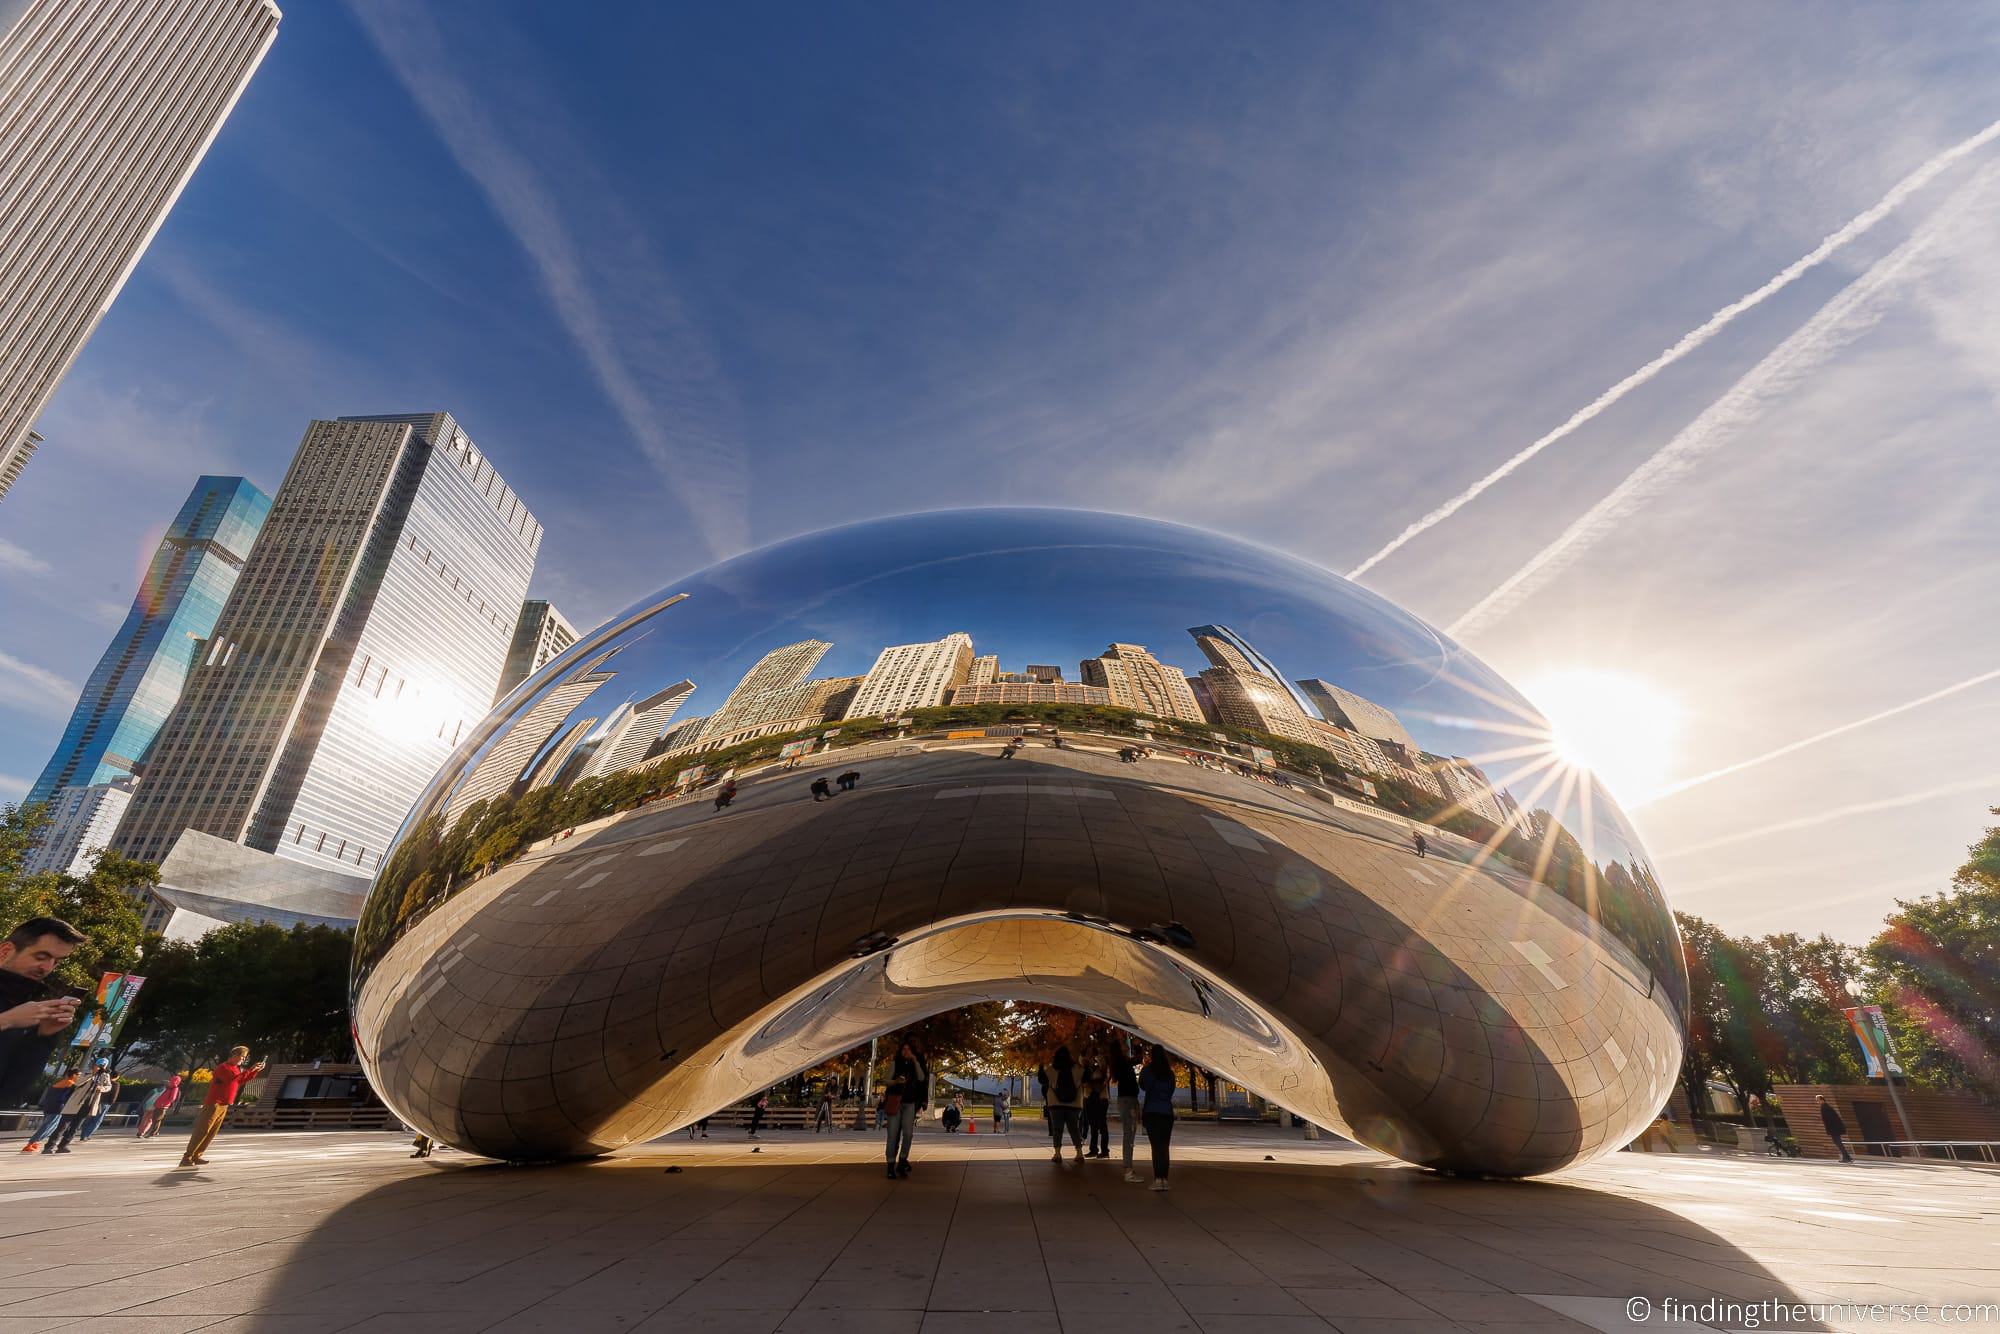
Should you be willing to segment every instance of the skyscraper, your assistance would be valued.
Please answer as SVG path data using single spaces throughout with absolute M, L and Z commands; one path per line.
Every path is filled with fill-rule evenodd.
M 200 477 L 161 540 L 125 620 L 88 678 L 57 748 L 26 797 L 29 802 L 47 802 L 64 786 L 98 786 L 138 771 L 177 700 L 203 640 L 210 634 L 271 507 L 270 497 L 241 477 Z
M 543 693 L 468 772 L 443 809 L 446 824 L 453 823 L 476 803 L 509 794 L 577 706 L 617 674 L 603 667 L 616 654 L 615 649 L 566 666 L 555 681 L 538 687 Z
M 529 599 L 522 604 L 495 698 L 496 703 L 549 661 L 576 642 L 578 637 L 574 626 L 547 600 Z
M 965 683 L 973 660 L 971 636 L 963 632 L 954 632 L 937 641 L 885 647 L 863 680 L 844 716 L 852 718 L 894 716 L 910 708 L 936 707 L 944 703 L 948 692 Z
M 1097 658 L 1083 660 L 1078 666 L 1083 683 L 1108 689 L 1113 705 L 1163 717 L 1195 722 L 1206 720 L 1185 675 L 1154 657 L 1143 645 L 1114 642 Z
M 448 413 L 316 420 L 307 430 L 260 537 L 168 724 L 114 846 L 149 861 L 164 858 L 184 828 L 195 830 L 352 875 L 372 871 L 414 800 L 468 728 L 487 714 L 542 537 L 542 528 Z
M 1192 628 L 1188 631 L 1214 666 L 1231 670 L 1257 673 L 1274 681 L 1291 697 L 1299 713 L 1309 718 L 1319 717 L 1315 702 L 1279 670 L 1277 666 L 1243 637 L 1227 626 L 1211 624 Z
M 1391 742 L 1414 753 L 1417 747 L 1410 734 L 1393 712 L 1374 702 L 1323 680 L 1312 678 L 1298 682 L 1305 694 L 1317 704 L 1325 720 L 1379 741 Z
M 0 392 L 0 497 L 18 476 L 40 440 L 30 429 L 99 321 L 113 302 L 276 36 L 281 12 L 271 0 L 4 0 L 0 5 L 0 207 L 7 240 L 0 253 Z
M 646 698 L 629 703 L 598 744 L 580 775 L 585 778 L 615 773 L 641 763 L 661 735 L 675 712 L 695 690 L 695 682 L 683 679 Z
M 137 779 L 127 776 L 103 784 L 66 786 L 58 792 L 49 807 L 50 824 L 41 842 L 22 859 L 22 870 L 29 875 L 50 872 L 79 876 L 88 874 L 95 854 L 109 844 L 130 802 Z
M 785 645 L 764 654 L 743 676 L 710 718 L 703 732 L 704 739 L 736 732 L 787 715 L 772 711 L 788 707 L 782 692 L 805 681 L 811 672 L 832 645 L 826 641 L 808 640 Z

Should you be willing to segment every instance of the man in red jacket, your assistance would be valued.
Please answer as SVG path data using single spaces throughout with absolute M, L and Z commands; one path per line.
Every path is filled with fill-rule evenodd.
M 206 1165 L 203 1155 L 218 1132 L 243 1083 L 256 1078 L 265 1068 L 263 1062 L 244 1068 L 249 1056 L 248 1047 L 238 1046 L 231 1049 L 227 1059 L 213 1068 L 209 1090 L 197 1116 L 191 1137 L 180 1166 L 186 1167 Z

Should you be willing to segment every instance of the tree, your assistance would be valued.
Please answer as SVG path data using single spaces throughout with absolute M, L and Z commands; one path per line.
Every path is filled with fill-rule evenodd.
M 1767 987 L 1754 947 L 1691 914 L 1677 914 L 1690 983 L 1690 1021 L 1682 1074 L 1693 1109 L 1698 1113 L 1707 1106 L 1706 1089 L 1709 1078 L 1719 1078 L 1726 1082 L 1747 1110 L 1752 1097 L 1768 1095 L 1772 1080 L 1763 1055 L 1771 1046 L 1763 1031 L 1762 996 Z
M 269 924 L 224 925 L 193 943 L 152 938 L 143 964 L 149 980 L 135 1003 L 123 1037 L 132 1046 L 143 1046 L 151 1059 L 170 1068 L 192 1068 L 237 1044 L 249 1046 L 255 1055 L 277 1061 L 342 1060 L 352 1057 L 352 1045 L 347 1019 L 347 979 L 352 937 L 348 931 L 322 926 L 297 926 L 288 930 Z
M 24 873 L 23 861 L 45 834 L 49 823 L 44 805 L 0 807 L 0 934 L 34 916 L 53 916 L 70 922 L 90 939 L 70 955 L 53 975 L 59 985 L 94 990 L 100 972 L 135 970 L 144 934 L 140 898 L 144 890 L 158 883 L 157 867 L 106 852 L 99 856 L 88 876 L 76 877 L 54 872 Z
M 2000 825 L 1970 847 L 1968 859 L 1953 875 L 1953 890 L 1898 903 L 1882 931 L 1865 950 L 1875 991 L 1881 1000 L 1901 1064 L 1913 1083 L 1977 1089 L 2000 1094 Z
M 1823 935 L 1810 939 L 1786 933 L 1764 937 L 1753 948 L 1759 957 L 1760 1005 L 1765 1021 L 1758 1026 L 1761 1059 L 1776 1081 L 1795 1083 L 1859 1083 L 1863 1073 L 1843 1008 L 1852 1004 L 1847 985 L 1861 975 L 1859 951 Z

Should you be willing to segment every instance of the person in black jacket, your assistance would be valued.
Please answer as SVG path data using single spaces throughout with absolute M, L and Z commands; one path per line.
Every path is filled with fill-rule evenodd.
M 1839 1153 L 1842 1163 L 1850 1163 L 1854 1161 L 1844 1142 L 1846 1127 L 1843 1119 L 1835 1108 L 1823 1095 L 1816 1095 L 1823 1125 Z
M 906 1039 L 900 1046 L 892 1067 L 892 1075 L 884 1100 L 894 1099 L 892 1113 L 885 1107 L 887 1130 L 885 1149 L 888 1177 L 907 1178 L 911 1172 L 910 1153 L 918 1113 L 927 1105 L 930 1080 L 930 1070 L 921 1045 L 913 1039 Z
M 24 1101 L 63 1032 L 73 1022 L 79 1002 L 73 997 L 50 997 L 46 979 L 87 937 L 68 923 L 52 917 L 36 917 L 20 924 L 0 945 L 0 1107 Z

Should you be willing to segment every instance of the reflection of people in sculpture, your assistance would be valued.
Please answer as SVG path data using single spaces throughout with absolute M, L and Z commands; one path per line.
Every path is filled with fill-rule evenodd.
M 1422 833 L 1418 831 L 1412 831 L 1412 838 L 1413 845 L 1416 855 L 1421 859 L 1426 858 L 1428 845 Z
M 732 803 L 737 791 L 737 782 L 732 778 L 723 783 L 716 795 L 714 801 L 714 808 L 719 811 L 727 807 Z
M 858 771 L 850 770 L 839 775 L 836 781 L 842 791 L 851 791 L 857 784 L 860 776 Z
M 814 780 L 809 789 L 815 803 L 830 799 L 833 795 L 831 787 L 826 778 L 822 775 Z

